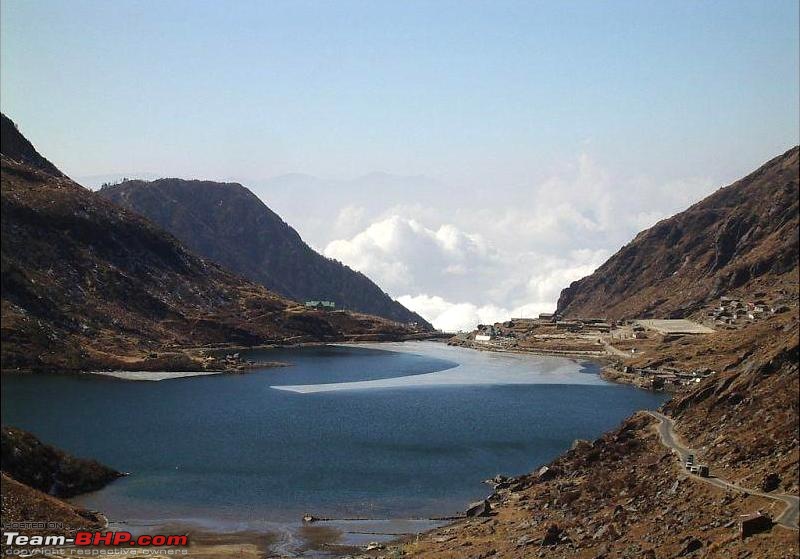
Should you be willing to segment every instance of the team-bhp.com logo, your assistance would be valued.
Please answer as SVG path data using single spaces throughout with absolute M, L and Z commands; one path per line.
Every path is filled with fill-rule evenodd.
M 65 548 L 69 547 L 79 549 L 105 547 L 169 548 L 184 547 L 188 545 L 188 535 L 166 535 L 162 534 L 133 536 L 131 532 L 121 531 L 77 531 L 73 538 L 61 535 L 26 535 L 16 531 L 3 531 L 3 542 L 6 554 L 10 549 L 51 548 Z

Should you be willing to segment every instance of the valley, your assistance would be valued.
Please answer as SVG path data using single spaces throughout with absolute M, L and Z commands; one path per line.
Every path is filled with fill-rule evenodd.
M 236 276 L 222 246 L 191 246 L 198 213 L 186 221 L 178 203 L 163 222 L 178 238 L 134 211 L 156 211 L 132 196 L 197 186 L 214 198 L 230 190 L 251 197 L 240 185 L 173 181 L 117 185 L 104 194 L 91 193 L 59 172 L 3 117 L 3 420 L 83 456 L 92 456 L 133 474 L 116 480 L 116 470 L 66 458 L 62 450 L 30 451 L 41 444 L 23 431 L 4 431 L 24 461 L 3 458 L 3 505 L 22 519 L 29 512 L 78 527 L 173 525 L 197 538 L 195 556 L 392 556 L 460 559 L 464 557 L 790 557 L 797 554 L 798 428 L 797 205 L 797 147 L 685 211 L 643 232 L 589 276 L 564 289 L 555 312 L 485 324 L 440 343 L 413 341 L 446 336 L 384 300 L 383 318 L 322 303 L 331 294 L 314 291 L 315 300 L 295 301 L 268 289 L 269 278 Z M 35 472 L 53 461 L 104 474 L 102 480 L 60 495 Z M 713 477 L 700 477 L 682 467 L 690 448 Z M 230 217 L 216 223 L 209 240 L 222 237 Z M 81 427 L 89 416 L 98 438 L 87 438 Z M 367 282 L 329 262 L 349 282 Z M 489 496 L 465 507 L 486 493 L 481 479 L 492 480 Z M 53 414 L 30 415 L 42 404 Z M 118 195 L 127 200 L 123 208 L 110 201 Z M 151 376 L 161 382 L 131 382 Z

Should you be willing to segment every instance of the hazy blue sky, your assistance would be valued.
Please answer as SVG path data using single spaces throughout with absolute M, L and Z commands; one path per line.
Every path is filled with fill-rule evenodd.
M 366 273 L 399 300 L 447 330 L 552 309 L 561 288 L 590 272 L 638 232 L 752 170 L 799 142 L 798 0 L 653 1 L 313 2 L 2 0 L 1 107 L 46 156 L 73 178 L 119 173 L 238 180 L 250 187 L 318 249 Z
M 472 2 L 222 2 L 109 2 L 6 0 L 2 1 L 2 107 L 68 174 L 81 175 L 134 170 L 183 175 L 263 178 L 291 171 L 344 178 L 374 171 L 430 175 L 448 180 L 522 181 L 587 150 L 616 168 L 646 168 L 676 176 L 740 171 L 798 141 L 798 1 L 778 1 Z

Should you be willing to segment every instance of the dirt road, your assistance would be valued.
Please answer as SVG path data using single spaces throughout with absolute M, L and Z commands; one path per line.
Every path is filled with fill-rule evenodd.
M 777 524 L 790 529 L 798 530 L 798 520 L 800 516 L 800 497 L 786 494 L 766 493 L 740 486 L 718 477 L 702 477 L 691 474 L 696 479 L 703 481 L 722 489 L 730 489 L 740 492 L 779 501 L 785 504 L 786 508 L 775 520 Z M 658 430 L 663 444 L 678 454 L 682 464 L 686 462 L 687 455 L 692 454 L 697 455 L 697 451 L 683 445 L 674 431 L 674 420 L 658 412 L 649 411 L 648 413 L 659 421 Z

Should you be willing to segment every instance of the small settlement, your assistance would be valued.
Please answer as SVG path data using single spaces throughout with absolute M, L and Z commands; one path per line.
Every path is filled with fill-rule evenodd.
M 637 355 L 643 343 L 656 337 L 662 339 L 685 335 L 702 335 L 713 333 L 712 329 L 688 320 L 637 320 L 609 321 L 601 317 L 590 317 L 566 319 L 552 313 L 542 313 L 536 318 L 513 318 L 505 322 L 488 325 L 478 325 L 476 330 L 467 334 L 460 334 L 449 340 L 450 344 L 491 351 L 525 352 L 573 357 L 586 357 L 603 358 L 611 363 L 604 370 L 604 376 L 610 380 L 632 384 L 642 388 L 657 391 L 674 391 L 693 382 L 698 382 L 713 372 L 709 369 L 685 371 L 665 366 L 656 369 L 644 368 L 640 369 L 626 365 L 625 361 Z
M 712 334 L 719 329 L 737 329 L 753 322 L 765 319 L 772 315 L 788 311 L 790 307 L 782 300 L 766 301 L 763 294 L 757 294 L 756 299 L 744 300 L 724 295 L 712 308 L 696 311 L 691 316 L 697 320 L 683 318 L 608 320 L 602 317 L 564 318 L 555 313 L 541 313 L 535 318 L 515 318 L 493 324 L 479 324 L 474 332 L 457 334 L 448 343 L 482 350 L 524 352 L 575 357 L 590 357 L 601 358 L 610 363 L 602 372 L 606 379 L 635 385 L 641 388 L 657 391 L 675 391 L 701 380 L 716 372 L 709 368 L 683 370 L 666 365 L 641 368 L 625 363 L 644 354 L 655 344 L 679 340 L 687 336 L 704 336 Z
M 789 311 L 790 307 L 783 302 L 779 301 L 768 302 L 762 298 L 758 298 L 751 300 L 743 300 L 726 296 L 722 296 L 719 301 L 719 305 L 706 310 L 706 321 L 711 323 L 718 328 L 735 328 L 740 327 L 750 322 L 764 319 L 771 315 L 777 314 Z M 764 294 L 757 294 L 758 297 Z

